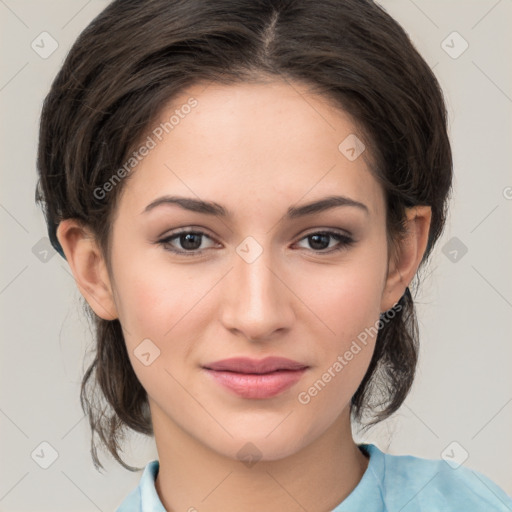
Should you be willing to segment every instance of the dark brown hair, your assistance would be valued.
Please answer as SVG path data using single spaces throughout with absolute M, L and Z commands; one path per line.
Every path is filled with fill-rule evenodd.
M 432 219 L 423 265 L 443 230 L 452 177 L 452 160 L 443 95 L 436 78 L 398 23 L 373 1 L 358 0 L 115 0 L 86 27 L 73 45 L 46 98 L 42 110 L 37 164 L 39 176 L 35 199 L 43 206 L 51 244 L 64 256 L 55 233 L 60 220 L 74 217 L 93 232 L 110 268 L 110 235 L 117 202 L 126 178 L 101 199 L 93 192 L 104 185 L 135 149 L 162 108 L 187 87 L 203 81 L 231 84 L 272 79 L 305 84 L 348 113 L 357 125 L 373 161 L 370 169 L 385 190 L 388 239 L 394 244 L 404 232 L 405 208 L 417 205 L 431 205 Z M 150 436 L 153 432 L 146 393 L 131 367 L 119 321 L 100 319 L 84 300 L 84 305 L 97 330 L 94 357 L 82 380 L 81 403 L 92 428 L 91 451 L 96 467 L 103 467 L 96 454 L 95 433 L 119 463 L 133 471 L 119 456 L 126 427 Z M 380 325 L 375 350 L 368 369 L 351 402 L 352 419 L 361 422 L 366 412 L 373 414 L 365 429 L 388 417 L 400 407 L 412 386 L 418 356 L 418 328 L 411 292 L 407 289 L 392 319 Z

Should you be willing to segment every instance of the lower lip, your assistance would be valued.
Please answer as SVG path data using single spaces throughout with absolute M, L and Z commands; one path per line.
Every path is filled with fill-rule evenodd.
M 217 371 L 205 369 L 208 374 L 217 382 L 243 398 L 256 399 L 264 399 L 276 396 L 288 389 L 298 382 L 306 370 L 306 368 L 298 370 L 282 370 L 264 374 L 252 374 L 238 373 L 226 371 Z

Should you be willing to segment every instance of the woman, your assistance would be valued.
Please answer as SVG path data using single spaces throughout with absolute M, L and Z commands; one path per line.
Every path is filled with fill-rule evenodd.
M 372 444 L 355 444 L 352 435 L 352 421 L 369 427 L 387 418 L 401 406 L 412 384 L 417 360 L 418 331 L 409 285 L 430 254 L 443 229 L 452 180 L 452 161 L 443 96 L 435 77 L 399 25 L 378 5 L 368 1 L 267 1 L 116 0 L 81 33 L 56 78 L 43 107 L 38 160 L 38 199 L 44 207 L 51 242 L 68 262 L 96 324 L 97 353 L 82 382 L 82 405 L 92 425 L 92 457 L 99 467 L 94 433 L 122 465 L 120 442 L 126 428 L 154 436 L 159 458 L 146 466 L 139 485 L 117 510 L 257 511 L 510 510 L 512 500 L 488 478 L 458 464 L 385 454 Z M 100 395 L 90 391 L 90 383 L 99 385 Z

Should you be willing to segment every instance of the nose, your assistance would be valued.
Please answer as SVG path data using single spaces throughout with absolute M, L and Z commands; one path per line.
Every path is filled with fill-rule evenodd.
M 286 273 L 281 265 L 277 265 L 269 250 L 265 249 L 254 261 L 248 260 L 236 253 L 234 255 L 234 267 L 227 277 L 223 291 L 224 299 L 221 319 L 225 328 L 252 341 L 266 341 L 274 337 L 278 332 L 283 333 L 291 327 L 295 317 L 293 306 L 293 294 L 286 282 Z

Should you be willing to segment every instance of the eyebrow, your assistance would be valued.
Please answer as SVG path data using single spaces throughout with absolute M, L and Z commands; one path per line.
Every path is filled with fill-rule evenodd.
M 170 196 L 166 195 L 158 198 L 153 201 L 145 207 L 141 214 L 146 213 L 162 205 L 177 205 L 184 209 L 195 212 L 214 216 L 222 218 L 229 218 L 234 216 L 231 212 L 218 203 L 177 196 Z M 369 210 L 367 206 L 362 203 L 345 196 L 329 196 L 322 199 L 297 207 L 289 207 L 285 216 L 287 219 L 293 219 L 321 212 L 337 207 L 355 207 L 369 214 Z

